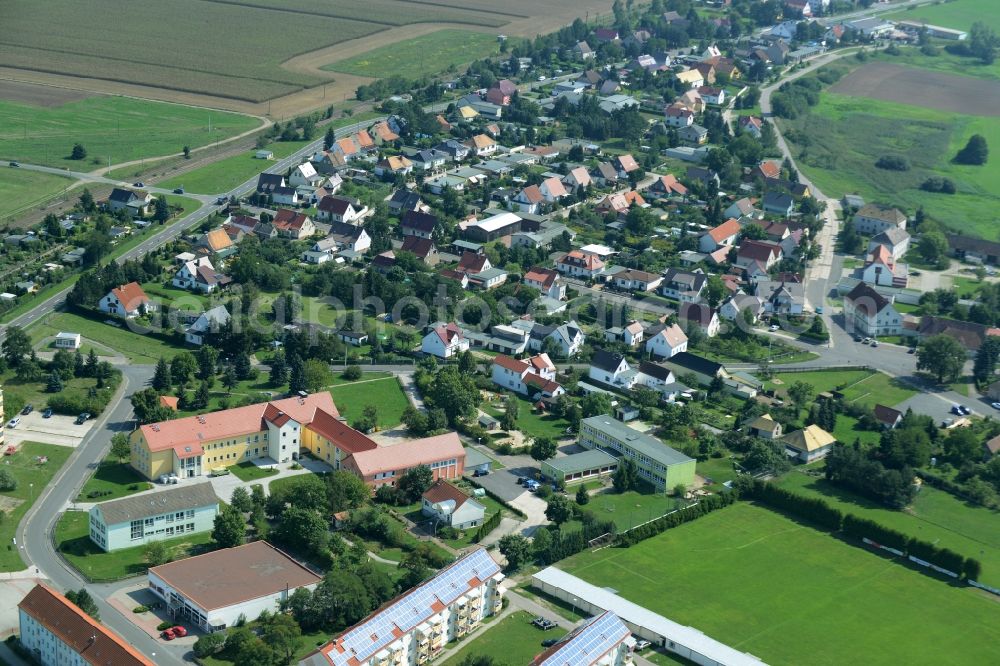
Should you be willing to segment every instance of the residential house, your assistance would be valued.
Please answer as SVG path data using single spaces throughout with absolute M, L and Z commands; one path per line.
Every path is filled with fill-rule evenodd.
M 320 583 L 320 576 L 265 541 L 256 541 L 236 547 L 220 549 L 150 568 L 147 573 L 147 590 L 174 609 L 174 620 L 207 633 L 216 632 L 240 624 L 241 619 L 257 616 L 264 612 L 278 613 L 284 602 L 299 589 L 311 591 Z
M 677 133 L 680 140 L 686 143 L 697 145 L 702 145 L 708 142 L 709 134 L 708 129 L 698 124 L 694 124 L 679 129 Z
M 406 211 L 402 216 L 400 226 L 403 237 L 412 236 L 425 239 L 431 239 L 438 222 L 437 217 L 434 215 L 420 211 Z
M 509 236 L 521 231 L 523 218 L 512 212 L 499 212 L 481 220 L 476 220 L 466 223 L 463 233 L 466 239 L 480 243 L 486 243 Z
M 682 351 L 666 359 L 661 363 L 673 372 L 675 376 L 682 377 L 686 375 L 692 375 L 701 386 L 709 385 L 714 378 L 729 379 L 730 375 L 722 364 L 709 360 L 686 351 Z
M 710 230 L 699 238 L 699 251 L 705 253 L 715 252 L 714 251 L 723 247 L 731 247 L 736 244 L 741 228 L 738 219 L 730 218 L 724 222 Z
M 377 666 L 389 664 L 424 664 L 439 656 L 446 645 L 461 639 L 478 628 L 483 620 L 502 611 L 502 596 L 506 589 L 500 585 L 504 579 L 500 567 L 484 548 L 478 548 L 445 568 L 418 586 L 380 607 L 366 618 L 302 659 L 298 666 Z
M 292 240 L 299 240 L 310 237 L 316 233 L 316 229 L 314 224 L 309 216 L 302 213 L 287 209 L 279 209 L 276 213 L 272 221 L 272 225 L 277 232 L 279 237 Z
M 586 41 L 581 41 L 574 45 L 572 50 L 576 59 L 586 61 L 594 58 L 594 53 L 593 51 Z
M 440 324 L 433 327 L 424 337 L 421 344 L 421 352 L 427 354 L 446 359 L 469 350 L 470 342 L 460 327 L 454 323 Z
M 705 112 L 706 102 L 698 91 L 693 90 L 687 90 L 677 97 L 671 106 L 686 108 L 692 111 L 697 115 Z
M 876 251 L 878 247 L 885 247 L 888 251 L 893 261 L 897 261 L 903 257 L 909 249 L 911 237 L 908 232 L 901 228 L 897 227 L 892 227 L 873 236 L 869 242 L 868 247 L 868 252 L 872 253 Z
M 854 214 L 853 223 L 856 231 L 861 234 L 873 236 L 891 228 L 906 229 L 907 217 L 896 208 L 883 206 L 876 204 L 865 204 Z
M 362 254 L 368 250 L 371 246 L 371 238 L 367 233 L 363 226 L 346 223 L 333 221 L 329 223 L 330 228 L 328 239 L 332 240 L 344 250 L 357 254 Z
M 195 241 L 194 246 L 208 254 L 215 254 L 221 257 L 227 256 L 235 252 L 237 249 L 232 239 L 222 228 L 212 230 L 203 234 Z M 255 234 L 261 236 L 260 224 L 255 230 Z
M 463 491 L 444 480 L 438 480 L 421 495 L 421 510 L 422 514 L 434 520 L 435 525 L 444 525 L 458 530 L 462 530 L 483 525 L 486 510 L 484 506 L 472 498 Z
M 707 104 L 720 105 L 724 104 L 726 97 L 725 89 L 720 87 L 702 86 L 697 91 L 702 98 Z M 714 80 L 714 73 L 711 78 Z
M 690 183 L 700 183 L 702 187 L 707 188 L 713 187 L 717 189 L 721 182 L 718 174 L 714 170 L 692 166 L 687 168 L 686 173 L 686 180 Z
M 794 431 L 783 436 L 779 440 L 785 447 L 787 454 L 803 463 L 810 463 L 825 457 L 833 448 L 837 442 L 834 436 L 824 430 L 817 425 L 811 424 L 800 430 Z
M 465 143 L 475 155 L 481 157 L 491 155 L 497 151 L 497 142 L 484 134 L 476 134 Z
M 448 139 L 434 146 L 434 150 L 448 154 L 453 161 L 460 162 L 468 157 L 470 150 L 469 146 L 455 139 Z
M 551 269 L 535 266 L 530 269 L 523 277 L 522 281 L 527 287 L 531 287 L 537 289 L 543 297 L 547 297 L 556 300 L 564 300 L 566 297 L 566 285 L 562 281 L 558 272 Z
M 229 285 L 232 281 L 230 277 L 216 271 L 208 257 L 202 257 L 185 263 L 172 278 L 172 285 L 178 288 L 197 291 L 207 294 L 213 292 L 218 289 Z
M 696 303 L 701 299 L 701 295 L 707 283 L 707 278 L 702 272 L 689 272 L 671 268 L 664 274 L 660 289 L 660 295 L 682 302 Z
M 798 201 L 804 198 L 808 198 L 812 197 L 812 193 L 811 189 L 807 184 L 780 178 L 766 178 L 764 181 L 765 190 L 779 192 L 791 195 L 794 200 Z
M 519 192 L 515 198 L 510 201 L 512 205 L 517 211 L 532 214 L 538 214 L 544 201 L 544 197 L 538 185 L 528 185 Z
M 636 348 L 644 341 L 644 328 L 642 324 L 636 320 L 623 327 L 616 327 L 610 328 L 605 331 L 605 339 L 611 342 L 622 342 L 632 348 Z
M 492 382 L 502 388 L 528 397 L 534 400 L 540 397 L 556 397 L 566 391 L 556 381 L 556 368 L 547 354 L 542 353 L 523 361 L 501 354 L 495 356 L 491 369 Z
M 630 190 L 625 192 L 619 192 L 608 194 L 595 204 L 595 211 L 602 215 L 613 212 L 620 216 L 625 216 L 632 206 L 646 207 L 646 203 L 640 194 L 634 190 Z
M 702 89 L 709 88 L 716 82 L 716 71 L 714 65 L 709 62 L 700 62 L 693 65 L 693 69 L 697 70 L 702 76 L 703 80 L 706 85 L 699 86 L 698 90 L 701 91 Z M 705 102 L 709 102 L 707 98 Z M 722 94 L 724 97 L 724 90 Z
M 569 358 L 575 356 L 583 345 L 586 338 L 580 326 L 574 319 L 559 325 L 544 325 L 531 321 L 528 340 L 528 347 L 534 351 L 549 351 L 561 358 Z
M 573 250 L 560 259 L 556 263 L 556 270 L 565 275 L 591 280 L 596 278 L 604 272 L 605 264 L 598 256 L 591 254 L 586 254 L 578 250 Z
M 679 72 L 676 74 L 676 78 L 679 83 L 688 88 L 697 90 L 706 84 L 703 74 L 697 69 L 692 68 L 685 71 Z
M 107 199 L 107 208 L 112 214 L 124 210 L 133 218 L 144 217 L 152 213 L 152 204 L 155 198 L 146 191 L 115 187 Z
M 513 98 L 518 92 L 516 84 L 507 79 L 502 79 L 495 82 L 487 91 L 485 98 L 487 102 L 500 106 L 506 106 L 510 104 Z
M 675 176 L 671 174 L 667 174 L 657 178 L 650 187 L 649 190 L 668 198 L 674 196 L 685 197 L 688 192 L 687 188 L 677 180 Z
M 898 335 L 902 333 L 902 318 L 892 305 L 892 301 L 884 297 L 867 284 L 860 281 L 844 298 L 844 314 L 845 326 L 848 333 L 875 337 L 889 335 Z
M 591 174 L 595 182 L 600 186 L 615 186 L 619 180 L 617 171 L 609 162 L 599 162 L 597 166 Z
M 925 315 L 921 318 L 917 332 L 917 336 L 922 339 L 936 335 L 947 335 L 959 341 L 971 354 L 977 351 L 988 336 L 1000 335 L 1000 330 L 982 324 Z
M 694 124 L 695 112 L 685 106 L 674 104 L 667 106 L 664 112 L 664 123 L 669 127 L 681 128 L 690 126 Z
M 54 345 L 57 349 L 78 350 L 81 346 L 82 338 L 81 334 L 72 332 L 58 332 L 54 339 Z M 2 414 L 0 414 L 0 420 L 2 420 Z M 2 445 L 2 440 L 0 440 L 0 445 Z
M 858 274 L 861 280 L 871 285 L 901 288 L 906 288 L 908 281 L 908 269 L 906 265 L 897 263 L 888 248 L 883 245 L 877 245 L 869 255 L 864 266 L 858 269 Z
M 114 288 L 99 301 L 97 309 L 107 314 L 129 319 L 147 314 L 158 309 L 157 303 L 152 302 L 137 282 L 132 282 Z
M 711 338 L 718 335 L 720 327 L 720 319 L 717 311 L 713 308 L 706 304 L 694 303 L 682 303 L 679 310 L 678 316 L 678 320 L 687 330 L 691 330 L 691 326 L 697 326 L 702 330 L 706 337 Z
M 755 138 L 760 139 L 762 134 L 764 121 L 761 118 L 747 115 L 748 116 L 740 116 L 737 124 L 739 128 L 748 133 Z
M 630 460 L 636 465 L 638 476 L 651 484 L 659 492 L 671 492 L 678 486 L 690 487 L 694 484 L 695 460 L 673 449 L 651 435 L 637 431 L 606 415 L 585 418 L 580 422 L 578 444 L 587 449 L 600 449 L 620 459 Z
M 619 178 L 628 178 L 630 174 L 639 170 L 640 166 L 630 154 L 616 156 L 611 162 L 611 164 L 615 169 Z
M 754 206 L 754 202 L 749 198 L 744 197 L 733 202 L 723 213 L 727 218 L 760 218 L 759 212 Z
M 185 341 L 190 344 L 201 346 L 205 341 L 208 334 L 214 334 L 219 332 L 223 326 L 229 322 L 230 318 L 230 314 L 224 305 L 218 305 L 202 313 L 189 325 L 185 331 Z
M 687 351 L 688 337 L 678 324 L 662 324 L 653 327 L 646 331 L 645 351 L 653 357 L 668 359 Z
M 760 262 L 763 266 L 765 270 L 768 270 L 782 258 L 782 251 L 779 245 L 767 241 L 745 240 L 741 243 L 737 254 L 736 265 L 742 267 L 746 267 L 755 262 Z
M 563 178 L 562 183 L 571 191 L 575 192 L 583 188 L 591 187 L 592 179 L 586 167 L 581 166 L 571 169 Z
M 733 295 L 722 304 L 719 309 L 719 316 L 730 321 L 737 321 L 739 317 L 750 316 L 750 324 L 756 324 L 765 310 L 764 299 L 758 296 L 739 293 Z M 744 315 L 747 311 L 750 315 Z
M 400 251 L 410 252 L 419 258 L 426 264 L 430 266 L 436 266 L 440 260 L 438 251 L 433 241 L 429 239 L 412 236 L 407 236 L 404 240 Z
M 614 274 L 612 278 L 613 285 L 618 289 L 628 291 L 648 292 L 656 289 L 662 281 L 662 276 L 635 269 L 627 269 Z
M 750 421 L 746 426 L 746 431 L 749 436 L 773 441 L 781 438 L 782 434 L 782 427 L 781 423 L 774 420 L 770 414 L 765 414 Z
M 619 41 L 620 37 L 619 32 L 613 28 L 605 28 L 603 27 L 594 29 L 594 34 L 596 39 L 601 42 L 612 42 Z
M 414 168 L 413 162 L 405 156 L 401 155 L 389 155 L 378 161 L 375 166 L 374 171 L 375 175 L 384 178 L 410 174 Z
M 291 187 L 310 186 L 317 186 L 324 178 L 319 175 L 313 165 L 307 161 L 293 168 L 287 180 L 287 184 Z
M 116 666 L 155 666 L 154 662 L 145 656 L 122 638 L 104 626 L 62 595 L 44 583 L 38 583 L 17 603 L 19 632 L 17 639 L 21 649 L 30 655 L 33 662 L 47 666 L 75 666 L 112 664 Z M 8 598 L 7 609 L 12 610 L 14 598 Z
M 903 412 L 888 406 L 880 404 L 876 404 L 873 409 L 873 415 L 876 421 L 885 429 L 894 429 L 903 421 Z
M 212 530 L 215 518 L 218 513 L 219 500 L 211 483 L 207 481 L 181 485 L 153 493 L 145 493 L 94 504 L 89 511 L 89 539 L 106 553 L 173 538 L 179 535 L 202 533 Z
M 426 208 L 419 194 L 404 188 L 401 188 L 394 191 L 392 195 L 388 198 L 388 209 L 391 215 L 401 216 L 408 211 L 412 211 L 425 210 Z
M 630 390 L 639 381 L 639 372 L 630 366 L 624 355 L 602 349 L 596 349 L 591 359 L 588 377 L 597 382 L 623 390 Z
M 805 300 L 804 285 L 801 283 L 761 279 L 756 282 L 756 297 L 763 301 L 765 312 L 769 314 L 792 315 L 798 315 L 803 313 Z
M 764 194 L 762 202 L 762 207 L 765 212 L 786 217 L 790 216 L 794 211 L 794 199 L 790 194 L 783 192 L 769 191 Z
M 450 154 L 432 149 L 418 151 L 411 156 L 411 161 L 414 167 L 418 170 L 426 172 L 434 171 L 444 167 L 445 163 L 451 160 Z

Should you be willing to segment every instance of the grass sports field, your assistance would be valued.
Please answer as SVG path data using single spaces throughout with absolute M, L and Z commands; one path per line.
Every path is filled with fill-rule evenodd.
M 626 549 L 613 548 L 578 554 L 558 566 L 595 584 L 614 588 L 620 595 L 774 664 L 806 664 L 810 665 L 932 663 L 986 664 L 1000 661 L 1000 605 L 988 595 L 969 588 L 957 588 L 760 507 L 741 502 Z
M 8 167 L 4 166 L 0 171 L 0 221 L 15 217 L 20 214 L 51 199 L 74 183 L 71 179 L 49 174 Z
M 431 70 L 443 70 L 497 53 L 498 45 L 496 35 L 462 30 L 446 29 L 372 50 L 358 56 L 327 65 L 322 69 L 368 77 L 381 78 L 398 75 L 410 78 L 417 78 Z
M 260 125 L 259 120 L 245 115 L 124 97 L 96 96 L 51 106 L 0 100 L 0 117 L 5 119 L 0 125 L 0 158 L 65 168 L 76 171 L 90 171 L 112 162 L 116 163 L 180 152 L 185 145 L 194 148 L 250 130 Z M 88 152 L 84 160 L 69 159 L 73 144 L 80 142 Z
M 373 405 L 378 409 L 378 422 L 380 430 L 399 425 L 403 412 L 409 404 L 409 400 L 395 377 L 369 379 L 363 376 L 360 381 L 331 386 L 329 390 L 341 415 L 351 422 L 361 417 L 365 407 Z
M 994 240 L 1000 239 L 1000 233 L 991 220 L 1000 199 L 995 184 L 1000 176 L 1000 160 L 993 159 L 983 166 L 954 165 L 950 161 L 972 134 L 982 134 L 990 145 L 1000 146 L 1000 122 L 994 117 L 964 115 L 896 102 L 833 93 L 823 92 L 820 104 L 798 119 L 780 121 L 801 168 L 827 196 L 839 197 L 844 193 L 857 192 L 869 200 L 897 205 L 911 212 L 921 205 L 929 215 L 948 227 Z M 919 189 L 924 180 L 936 174 L 954 180 L 958 191 L 955 195 L 931 193 Z M 909 171 L 889 171 L 875 167 L 875 163 L 883 154 L 904 156 L 912 164 Z
M 905 511 L 893 511 L 828 482 L 824 478 L 811 476 L 798 468 L 777 479 L 778 486 L 806 495 L 822 498 L 843 511 L 872 520 L 901 532 L 979 559 L 983 565 L 982 582 L 1000 588 L 1000 512 L 968 504 L 943 491 L 924 485 L 913 504 Z

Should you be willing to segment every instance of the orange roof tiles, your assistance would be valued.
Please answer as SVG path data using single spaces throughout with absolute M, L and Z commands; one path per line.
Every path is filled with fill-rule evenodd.
M 142 305 L 149 302 L 149 298 L 137 282 L 132 282 L 110 290 L 113 294 L 127 311 L 135 310 Z
M 726 239 L 738 234 L 740 230 L 740 226 L 737 220 L 731 218 L 712 229 L 708 232 L 710 237 L 717 243 L 724 241 Z
M 454 458 L 464 460 L 465 452 L 457 433 L 451 432 L 445 434 L 357 452 L 347 458 L 362 475 L 367 477 L 383 471 L 402 470 L 429 463 Z

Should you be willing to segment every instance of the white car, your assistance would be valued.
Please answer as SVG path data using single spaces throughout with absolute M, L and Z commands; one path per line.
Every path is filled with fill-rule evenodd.
M 1000 402 L 995 402 L 991 403 L 991 405 L 994 409 L 1000 410 Z
M 15 428 L 19 425 L 20 421 L 20 417 L 15 417 L 8 422 L 7 427 L 10 428 Z
M 546 80 L 546 76 L 542 75 L 538 77 L 538 81 L 541 82 L 545 81 Z
M 776 324 L 772 324 L 769 328 L 770 331 L 775 332 L 780 330 L 780 326 Z

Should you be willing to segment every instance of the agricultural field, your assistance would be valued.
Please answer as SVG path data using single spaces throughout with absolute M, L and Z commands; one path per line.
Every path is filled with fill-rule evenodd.
M 498 43 L 495 35 L 464 30 L 446 29 L 368 51 L 358 56 L 326 65 L 322 69 L 375 78 L 383 78 L 395 75 L 416 79 L 431 70 L 444 70 L 498 53 Z
M 958 588 L 758 506 L 741 502 L 625 549 L 612 548 L 582 553 L 560 563 L 560 567 L 597 585 L 610 587 L 626 598 L 773 664 L 803 664 L 996 663 L 1000 657 L 1000 606 L 986 594 L 970 588 Z
M 159 102 L 114 96 L 96 96 L 62 102 L 56 97 L 53 104 L 32 103 L 5 96 L 6 86 L 0 85 L 0 117 L 5 119 L 0 125 L 0 158 L 69 169 L 75 171 L 90 171 L 108 164 L 153 157 L 180 152 L 185 145 L 195 148 L 254 129 L 261 124 L 260 120 L 245 115 Z M 87 158 L 82 160 L 68 159 L 74 143 L 80 143 L 87 151 Z
M 980 560 L 983 566 L 982 582 L 1000 588 L 1000 512 L 968 504 L 948 493 L 924 484 L 912 505 L 904 511 L 891 510 L 827 481 L 823 477 L 809 475 L 804 468 L 797 468 L 778 479 L 775 483 L 785 489 L 811 497 L 818 497 L 847 513 L 872 520 L 910 536 L 933 542 L 937 545 Z M 814 470 L 821 471 L 822 467 L 810 466 Z
M 838 197 L 845 193 L 857 192 L 868 200 L 896 205 L 911 213 L 922 205 L 927 214 L 951 228 L 993 240 L 1000 238 L 1000 232 L 991 220 L 1000 199 L 995 184 L 1000 176 L 1000 161 L 994 159 L 983 166 L 952 165 L 951 160 L 972 134 L 982 134 L 990 145 L 1000 146 L 1000 124 L 995 117 L 970 115 L 928 108 L 944 104 L 934 88 L 924 87 L 925 98 L 935 98 L 936 102 L 906 97 L 907 102 L 876 99 L 865 95 L 886 96 L 875 88 L 865 94 L 871 83 L 851 83 L 853 77 L 870 77 L 865 71 L 884 72 L 885 62 L 875 62 L 860 67 L 822 95 L 819 105 L 798 119 L 779 121 L 801 168 L 828 196 Z M 919 187 L 929 176 L 944 176 L 954 181 L 958 192 L 954 195 L 925 192 Z M 908 171 L 889 171 L 875 167 L 875 162 L 883 155 L 903 156 L 912 166 Z M 952 76 L 963 80 L 950 86 L 949 90 L 960 84 L 981 98 L 986 87 L 1000 89 L 1000 82 Z M 996 108 L 967 107 L 995 115 Z M 848 94 L 837 93 L 837 89 L 852 91 Z
M 0 170 L 0 222 L 10 219 L 53 198 L 75 182 L 71 179 L 49 174 L 6 167 Z

